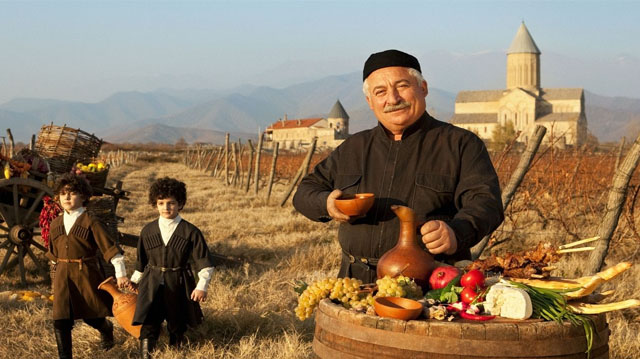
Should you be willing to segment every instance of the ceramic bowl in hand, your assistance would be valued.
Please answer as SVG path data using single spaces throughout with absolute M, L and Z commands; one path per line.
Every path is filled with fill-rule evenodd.
M 349 216 L 361 216 L 366 214 L 371 208 L 374 202 L 375 197 L 373 193 L 358 193 L 354 194 L 344 195 L 336 199 L 335 202 L 336 207 L 343 213 Z

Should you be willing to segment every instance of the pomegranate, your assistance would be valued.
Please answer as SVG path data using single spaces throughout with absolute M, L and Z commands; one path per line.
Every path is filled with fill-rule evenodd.
M 440 289 L 446 287 L 449 282 L 453 279 L 459 275 L 460 271 L 456 267 L 450 266 L 440 266 L 433 270 L 430 276 L 429 280 L 429 284 L 432 289 Z

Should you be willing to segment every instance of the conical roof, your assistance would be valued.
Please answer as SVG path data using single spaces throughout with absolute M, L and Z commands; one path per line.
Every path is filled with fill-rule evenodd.
M 349 119 L 349 117 L 339 100 L 337 100 L 333 107 L 328 115 L 328 118 L 341 118 L 347 120 Z
M 527 28 L 523 21 L 518 30 L 516 35 L 511 44 L 506 54 L 517 53 L 530 53 L 539 54 L 541 53 L 530 34 Z

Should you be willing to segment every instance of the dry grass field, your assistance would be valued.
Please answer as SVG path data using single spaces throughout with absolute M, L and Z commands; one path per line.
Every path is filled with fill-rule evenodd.
M 223 267 L 216 270 L 209 289 L 209 296 L 203 307 L 205 322 L 198 328 L 187 333 L 189 344 L 179 352 L 168 348 L 166 332 L 162 335 L 154 358 L 310 358 L 314 321 L 299 322 L 293 312 L 297 300 L 290 283 L 299 279 L 311 281 L 336 274 L 339 262 L 339 248 L 336 238 L 337 225 L 314 223 L 296 213 L 289 201 L 283 208 L 277 205 L 286 187 L 285 179 L 277 182 L 269 205 L 264 198 L 264 190 L 257 195 L 250 191 L 248 195 L 238 187 L 230 187 L 204 173 L 167 158 L 167 160 L 142 161 L 117 168 L 110 173 L 110 180 L 122 179 L 126 190 L 131 191 L 130 200 L 121 202 L 117 211 L 126 221 L 118 228 L 121 232 L 138 234 L 143 225 L 158 216 L 146 199 L 148 185 L 159 176 L 174 176 L 187 183 L 188 200 L 182 216 L 202 229 L 213 252 L 233 258 L 242 264 L 229 268 Z M 508 212 L 506 222 L 496 233 L 493 240 L 495 252 L 532 247 L 539 239 L 558 244 L 590 236 L 595 231 L 606 195 L 606 186 L 611 180 L 610 160 L 604 160 L 593 183 L 577 196 L 564 195 L 569 187 L 586 186 L 599 159 L 594 155 L 575 170 L 573 166 L 542 167 L 526 180 Z M 51 305 L 41 301 L 25 303 L 0 301 L 0 357 L 51 358 L 56 357 L 56 348 L 52 330 Z M 640 298 L 639 240 L 635 228 L 632 202 L 630 216 L 627 208 L 614 237 L 607 263 L 612 264 L 625 260 L 637 264 L 605 288 L 616 288 L 614 299 Z M 116 347 L 108 352 L 99 351 L 97 331 L 78 321 L 73 332 L 74 357 L 79 358 L 127 358 L 137 356 L 138 342 L 118 327 L 116 331 Z M 640 358 L 640 310 L 629 310 L 609 314 L 611 358 Z M 581 262 L 586 257 L 576 254 L 563 257 L 555 274 L 572 276 L 580 273 Z M 49 293 L 49 284 L 38 276 L 32 263 L 28 261 L 28 279 L 33 290 Z M 19 276 L 16 271 L 0 277 L 0 292 L 18 288 Z M 502 183 L 507 180 L 517 160 L 507 158 L 498 163 Z M 126 247 L 127 268 L 131 273 L 136 249 Z M 567 184 L 566 172 L 578 176 Z M 551 160 L 541 160 L 535 166 L 546 166 Z M 556 173 L 552 170 L 567 167 L 567 171 Z

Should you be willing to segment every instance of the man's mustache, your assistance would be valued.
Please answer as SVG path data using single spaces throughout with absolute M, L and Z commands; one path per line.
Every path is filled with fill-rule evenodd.
M 386 113 L 395 111 L 410 107 L 410 103 L 405 101 L 403 101 L 398 104 L 394 105 L 389 105 L 384 107 L 383 112 Z

